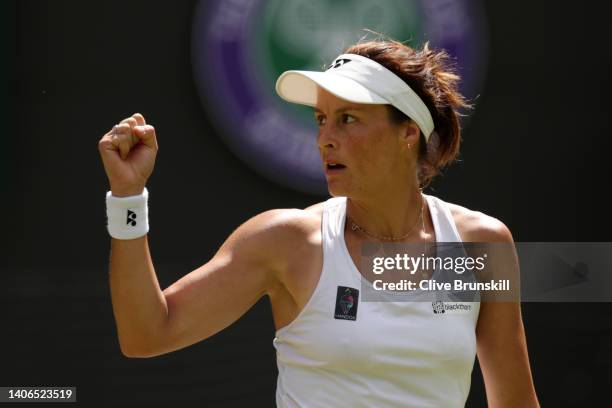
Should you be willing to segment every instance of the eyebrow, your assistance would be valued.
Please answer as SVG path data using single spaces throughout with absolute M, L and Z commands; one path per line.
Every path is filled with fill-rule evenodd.
M 362 111 L 363 109 L 356 107 L 342 107 L 338 109 L 333 113 L 340 113 L 348 111 Z M 315 107 L 313 107 L 313 108 L 316 113 L 323 113 L 321 110 Z

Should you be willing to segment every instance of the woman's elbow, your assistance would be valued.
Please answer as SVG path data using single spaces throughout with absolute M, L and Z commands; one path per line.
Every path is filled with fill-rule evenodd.
M 159 347 L 155 347 L 147 342 L 141 341 L 127 341 L 120 338 L 119 341 L 120 350 L 123 355 L 128 358 L 149 358 L 159 356 L 165 353 L 158 348 Z

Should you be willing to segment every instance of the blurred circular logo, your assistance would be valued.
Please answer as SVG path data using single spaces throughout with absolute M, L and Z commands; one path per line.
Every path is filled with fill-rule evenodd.
M 462 91 L 469 99 L 477 95 L 485 70 L 487 44 L 480 2 L 472 0 L 293 0 L 201 0 L 196 8 L 192 33 L 192 56 L 194 76 L 203 105 L 217 131 L 232 151 L 257 172 L 265 177 L 289 188 L 317 195 L 327 195 L 327 188 L 316 143 L 317 128 L 311 108 L 284 102 L 275 92 L 275 81 L 283 71 L 290 69 L 323 70 L 347 47 L 366 35 L 364 27 L 416 47 L 428 39 L 434 47 L 446 49 L 456 59 L 462 78 Z

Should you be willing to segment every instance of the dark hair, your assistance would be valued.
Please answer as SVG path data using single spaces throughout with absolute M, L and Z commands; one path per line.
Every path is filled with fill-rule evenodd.
M 414 49 L 400 42 L 390 39 L 379 39 L 358 43 L 347 48 L 344 53 L 356 54 L 372 59 L 391 71 L 405 81 L 423 101 L 431 113 L 435 128 L 426 144 L 422 135 L 418 159 L 418 179 L 421 187 L 427 187 L 433 178 L 446 166 L 456 160 L 461 142 L 460 109 L 472 107 L 458 90 L 459 76 L 446 50 L 433 50 L 426 41 L 421 49 Z M 390 104 L 390 119 L 395 123 L 401 123 L 411 119 Z

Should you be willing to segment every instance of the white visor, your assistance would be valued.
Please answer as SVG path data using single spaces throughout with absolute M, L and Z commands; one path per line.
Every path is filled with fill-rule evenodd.
M 316 107 L 317 97 L 317 85 L 340 98 L 354 103 L 371 104 L 389 104 L 395 107 L 416 122 L 427 142 L 434 128 L 434 124 L 430 112 L 422 100 L 402 79 L 380 64 L 368 58 L 353 54 L 342 54 L 336 58 L 331 67 L 324 72 L 292 70 L 284 72 L 278 79 L 276 83 L 276 90 L 280 97 L 290 102 Z

